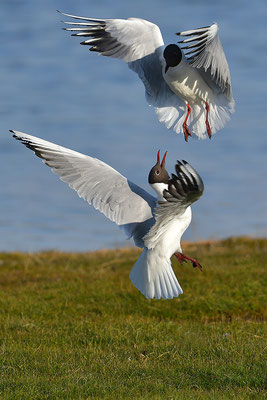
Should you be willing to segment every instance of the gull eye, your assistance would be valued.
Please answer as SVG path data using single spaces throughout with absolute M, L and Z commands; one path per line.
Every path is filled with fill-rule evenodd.
M 155 174 L 158 175 L 160 174 L 160 171 L 159 170 L 155 170 Z

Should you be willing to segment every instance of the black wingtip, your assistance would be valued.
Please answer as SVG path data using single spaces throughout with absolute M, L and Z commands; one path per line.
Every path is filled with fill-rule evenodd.
M 22 139 L 18 136 L 17 135 L 15 131 L 13 130 L 9 130 L 9 132 L 11 132 L 13 138 L 15 138 L 16 140 L 20 140 Z
M 9 130 L 10 133 L 11 131 L 12 136 L 17 139 L 18 139 L 18 136 L 17 136 L 15 131 L 13 130 Z
M 179 33 L 174 33 L 179 36 L 181 35 L 181 32 L 177 32 Z

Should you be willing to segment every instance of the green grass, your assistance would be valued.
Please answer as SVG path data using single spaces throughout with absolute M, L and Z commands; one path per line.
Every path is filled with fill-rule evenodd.
M 78 254 L 53 252 L 45 252 L 33 254 L 0 253 L 0 399 L 183 399 L 263 399 L 266 395 L 266 326 L 264 322 L 264 291 L 266 289 L 267 240 L 255 240 L 244 238 L 237 238 L 219 242 L 183 245 L 185 253 L 198 259 L 204 267 L 203 274 L 189 264 L 179 265 L 174 258 L 173 265 L 184 292 L 177 300 L 146 300 L 130 282 L 128 275 L 139 253 L 138 249 L 129 249 Z

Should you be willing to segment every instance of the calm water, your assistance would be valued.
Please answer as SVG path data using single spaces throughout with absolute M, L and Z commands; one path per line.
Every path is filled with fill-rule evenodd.
M 80 199 L 28 150 L 12 139 L 9 129 L 17 129 L 99 158 L 117 169 L 131 180 L 149 190 L 147 183 L 147 175 L 156 158 L 157 149 L 168 150 L 167 167 L 171 171 L 177 158 L 187 159 L 199 172 L 205 183 L 205 194 L 193 207 L 194 219 L 184 238 L 191 240 L 227 237 L 231 235 L 267 236 L 267 133 L 267 91 L 266 76 L 267 54 L 267 4 L 265 0 L 213 1 L 180 1 L 138 0 L 132 1 L 38 0 L 0 0 L 0 49 L 1 53 L 0 72 L 0 169 L 1 185 L 0 208 L 0 250 L 15 250 L 32 251 L 51 248 L 78 251 L 129 245 L 121 231 L 111 222 Z M 166 43 L 176 41 L 175 32 L 207 25 L 215 21 L 220 24 L 220 35 L 230 66 L 236 110 L 231 122 L 210 141 L 191 140 L 187 145 L 182 138 L 159 123 L 153 109 L 149 108 L 145 100 L 143 86 L 137 77 L 123 62 L 96 56 L 79 44 L 79 40 L 61 30 L 61 17 L 55 9 L 95 17 L 141 17 L 152 21 L 159 25 Z

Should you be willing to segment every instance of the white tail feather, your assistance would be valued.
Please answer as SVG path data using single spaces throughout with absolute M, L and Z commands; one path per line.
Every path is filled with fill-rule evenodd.
M 154 249 L 152 250 L 145 248 L 144 249 L 130 273 L 130 278 L 135 287 L 148 299 L 154 298 L 159 299 L 161 298 L 166 299 L 171 299 L 178 296 L 183 293 L 183 291 L 173 271 L 171 264 L 170 259 L 159 255 Z

